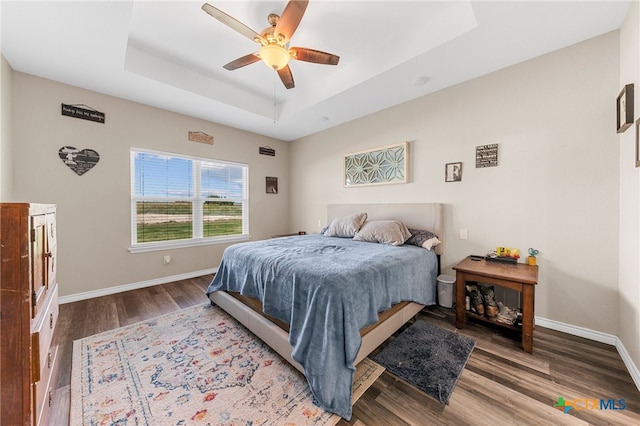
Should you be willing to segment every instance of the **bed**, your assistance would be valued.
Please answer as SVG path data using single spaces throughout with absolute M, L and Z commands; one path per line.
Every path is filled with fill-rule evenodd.
M 436 304 L 436 282 L 442 243 L 430 250 L 410 244 L 398 246 L 361 241 L 350 238 L 316 234 L 284 237 L 233 245 L 226 249 L 217 273 L 207 291 L 210 300 L 246 326 L 306 376 L 317 405 L 346 419 L 351 418 L 351 390 L 354 366 L 427 305 Z M 366 213 L 366 219 L 358 236 L 366 234 L 365 230 L 388 219 L 399 221 L 409 229 L 430 231 L 443 241 L 442 206 L 436 203 L 412 203 L 408 204 L 351 204 L 329 205 L 327 211 L 328 223 L 336 224 L 341 219 Z

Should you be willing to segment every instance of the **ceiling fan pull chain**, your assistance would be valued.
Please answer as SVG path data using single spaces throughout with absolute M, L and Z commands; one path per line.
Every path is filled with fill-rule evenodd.
M 276 70 L 274 70 L 273 73 L 273 119 L 274 125 L 276 122 Z

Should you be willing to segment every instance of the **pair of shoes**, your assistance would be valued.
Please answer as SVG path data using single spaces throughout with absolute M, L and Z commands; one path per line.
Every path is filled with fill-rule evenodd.
M 466 285 L 466 289 L 470 299 L 470 304 L 471 310 L 479 315 L 486 315 L 490 318 L 493 318 L 497 316 L 499 312 L 498 304 L 496 304 L 494 286 L 480 286 L 473 284 L 471 285 Z
M 489 318 L 493 318 L 497 316 L 499 312 L 499 308 L 497 302 L 496 304 L 494 286 L 480 286 L 480 290 L 484 304 L 486 314 Z
M 479 290 L 477 285 L 473 284 L 474 285 L 466 285 L 466 289 L 468 293 L 470 300 L 470 304 L 471 310 L 475 312 L 480 315 L 484 315 L 484 305 L 482 296 Z

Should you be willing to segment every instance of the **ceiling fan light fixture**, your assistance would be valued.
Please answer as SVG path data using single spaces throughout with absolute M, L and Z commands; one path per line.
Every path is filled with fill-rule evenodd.
M 290 62 L 291 57 L 287 49 L 278 44 L 268 44 L 260 47 L 259 51 L 259 55 L 263 62 L 270 68 L 274 70 L 279 70 L 285 67 Z
M 273 13 L 268 16 L 269 26 L 258 33 L 246 25 L 219 9 L 207 3 L 202 5 L 202 9 L 208 14 L 228 27 L 260 45 L 258 53 L 250 53 L 223 65 L 224 69 L 231 71 L 261 61 L 268 67 L 276 72 L 286 89 L 291 89 L 295 87 L 293 76 L 288 63 L 292 60 L 328 65 L 337 65 L 340 57 L 336 55 L 303 47 L 296 47 L 288 48 L 291 39 L 301 21 L 308 4 L 309 0 L 289 0 L 281 15 Z

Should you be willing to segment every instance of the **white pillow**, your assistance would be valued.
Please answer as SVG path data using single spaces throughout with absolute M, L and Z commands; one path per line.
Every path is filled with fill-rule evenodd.
M 373 242 L 392 245 L 402 245 L 411 235 L 411 234 L 403 222 L 395 220 L 376 220 L 366 222 L 353 238 L 354 240 L 361 241 Z
M 437 237 L 433 237 L 427 240 L 422 243 L 422 247 L 426 249 L 430 250 L 434 247 L 440 244 L 441 242 Z
M 343 237 L 352 238 L 361 228 L 367 217 L 367 213 L 359 213 L 348 216 L 333 219 L 324 235 L 331 237 Z

